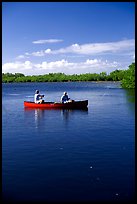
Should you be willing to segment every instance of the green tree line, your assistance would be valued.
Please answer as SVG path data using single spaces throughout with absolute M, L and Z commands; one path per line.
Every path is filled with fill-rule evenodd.
M 124 88 L 130 88 L 128 89 L 135 88 L 135 63 L 132 63 L 126 71 L 125 69 L 125 73 L 123 78 L 121 82 L 121 86 Z
M 100 74 L 94 73 L 79 74 L 67 75 L 63 73 L 52 73 L 41 75 L 37 75 L 25 76 L 24 74 L 20 73 L 14 73 L 16 74 L 8 73 L 2 73 L 2 81 L 3 83 L 22 82 L 60 82 L 79 81 L 121 81 L 121 86 L 124 88 L 135 88 L 135 63 L 132 63 L 127 70 L 117 70 L 113 71 L 109 74 L 108 74 L 105 72 L 101 72 Z

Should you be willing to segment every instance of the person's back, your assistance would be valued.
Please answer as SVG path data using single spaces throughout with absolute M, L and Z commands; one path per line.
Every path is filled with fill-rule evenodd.
M 37 103 L 40 99 L 39 95 L 40 97 L 40 94 L 35 94 L 34 97 L 34 102 Z
M 40 95 L 39 92 L 39 90 L 36 90 L 35 93 L 34 98 L 34 102 L 37 103 L 42 103 L 43 102 L 42 97 L 44 97 L 44 95 Z

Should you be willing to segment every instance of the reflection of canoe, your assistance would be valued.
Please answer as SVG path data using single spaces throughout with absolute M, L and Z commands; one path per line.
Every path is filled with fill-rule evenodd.
M 87 108 L 88 104 L 88 100 L 83 100 L 85 101 L 75 101 L 67 103 L 51 102 L 45 102 L 41 104 L 39 104 L 29 101 L 24 101 L 24 107 L 35 108 L 50 109 L 82 109 Z

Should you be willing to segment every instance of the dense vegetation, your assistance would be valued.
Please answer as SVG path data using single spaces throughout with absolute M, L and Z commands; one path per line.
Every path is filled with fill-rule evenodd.
M 135 63 L 132 63 L 129 67 L 129 69 L 124 71 L 126 72 L 125 73 L 122 80 L 121 86 L 124 88 L 135 88 Z
M 121 84 L 123 88 L 135 88 L 135 63 L 132 63 L 129 67 L 129 69 L 127 70 L 116 70 L 107 75 L 106 72 L 101 72 L 100 74 L 94 73 L 78 74 L 80 75 L 75 74 L 71 75 L 66 75 L 63 73 L 51 73 L 43 75 L 39 75 L 25 76 L 24 74 L 20 73 L 14 73 L 16 74 L 8 73 L 2 74 L 2 81 L 3 83 L 18 82 L 59 82 L 78 81 L 121 81 Z

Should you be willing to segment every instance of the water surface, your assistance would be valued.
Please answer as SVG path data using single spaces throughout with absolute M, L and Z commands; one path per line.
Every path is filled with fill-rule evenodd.
M 64 83 L 23 83 L 3 84 L 2 91 L 2 188 L 4 201 L 55 201 L 59 202 L 64 201 L 132 201 L 134 197 L 135 163 L 134 152 L 135 154 L 135 120 L 134 93 L 120 88 L 120 83 L 108 82 L 66 82 Z M 41 93 L 45 95 L 45 101 L 59 101 L 64 91 L 68 92 L 69 97 L 75 100 L 89 100 L 88 110 L 42 110 L 38 109 L 30 110 L 24 108 L 23 103 L 24 100 L 33 100 L 33 96 L 36 89 L 39 89 Z

